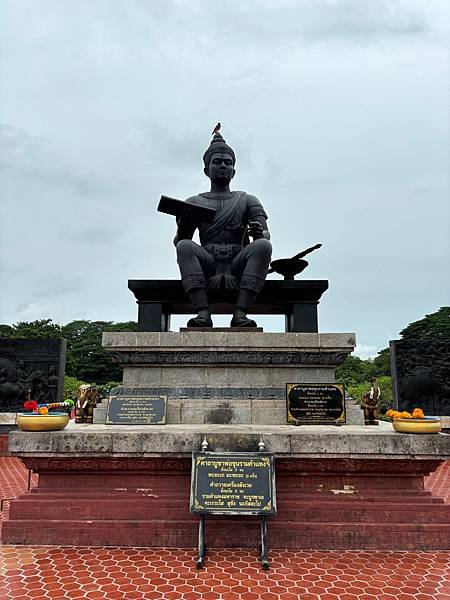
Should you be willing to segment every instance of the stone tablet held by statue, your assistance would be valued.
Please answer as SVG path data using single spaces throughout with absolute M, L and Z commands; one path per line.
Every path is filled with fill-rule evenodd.
M 193 219 L 199 224 L 202 223 L 212 223 L 215 217 L 217 211 L 213 209 L 192 204 L 186 201 L 181 201 L 177 199 L 162 195 L 157 209 L 160 212 L 182 218 L 189 210 L 192 215 Z

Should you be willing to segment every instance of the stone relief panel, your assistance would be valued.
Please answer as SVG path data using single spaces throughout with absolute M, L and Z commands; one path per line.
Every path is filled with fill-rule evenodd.
M 63 400 L 63 385 L 65 364 L 66 340 L 62 339 L 20 339 L 0 338 L 0 412 L 17 412 L 22 410 L 24 402 L 28 395 L 38 403 L 57 402 Z
M 411 410 L 416 407 L 422 408 L 426 415 L 450 415 L 450 341 L 420 340 L 399 340 L 390 342 L 391 363 L 394 393 L 394 397 L 400 410 Z

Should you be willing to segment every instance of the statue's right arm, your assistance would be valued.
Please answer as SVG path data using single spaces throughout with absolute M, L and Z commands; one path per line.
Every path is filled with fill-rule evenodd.
M 193 235 L 193 231 L 192 234 L 188 235 L 184 233 L 180 232 L 180 228 L 178 226 L 177 231 L 173 240 L 174 245 L 177 246 L 178 242 L 184 239 L 192 239 Z
M 174 245 L 176 246 L 180 240 L 187 239 L 192 239 L 196 228 L 196 225 L 193 220 L 192 210 L 189 208 L 187 208 L 184 213 L 182 217 L 177 217 L 177 231 L 173 241 Z
M 187 239 L 192 239 L 194 232 L 195 229 L 189 229 L 179 223 L 178 222 L 178 226 L 173 242 L 175 246 L 176 246 L 180 240 Z

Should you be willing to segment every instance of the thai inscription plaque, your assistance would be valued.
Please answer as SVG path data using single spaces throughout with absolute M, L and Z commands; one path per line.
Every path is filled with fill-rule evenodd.
M 232 453 L 194 452 L 192 456 L 191 491 L 190 509 L 191 513 L 215 514 L 276 515 L 276 503 L 274 469 L 274 455 L 270 453 Z
M 306 383 L 308 384 L 287 384 L 286 388 L 287 404 L 287 419 L 288 423 L 297 425 L 302 424 L 326 424 L 345 423 L 345 394 L 343 385 L 334 383 L 326 384 Z
M 110 397 L 108 404 L 106 415 L 106 424 L 127 425 L 145 425 L 166 424 L 166 396 L 131 397 L 121 396 L 119 397 Z

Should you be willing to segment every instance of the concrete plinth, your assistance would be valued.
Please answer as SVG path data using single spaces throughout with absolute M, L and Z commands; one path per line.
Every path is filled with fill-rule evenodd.
M 2 542 L 13 544 L 38 544 L 196 547 L 198 518 L 188 513 L 191 452 L 199 449 L 205 436 L 212 451 L 255 451 L 261 437 L 268 451 L 275 453 L 278 515 L 269 522 L 269 542 L 272 548 L 430 550 L 450 548 L 450 507 L 424 490 L 423 478 L 450 456 L 450 438 L 445 435 L 408 435 L 395 433 L 390 424 L 381 423 L 378 428 L 317 426 L 209 425 L 128 426 L 71 425 L 64 431 L 51 433 L 17 432 L 10 433 L 10 450 L 39 475 L 38 487 L 11 502 L 9 520 L 3 524 Z M 209 517 L 207 525 L 207 542 L 210 547 L 255 547 L 258 542 L 258 522 L 250 517 Z
M 329 383 L 335 381 L 335 369 L 355 347 L 355 335 L 350 333 L 267 333 L 251 332 L 195 332 L 177 333 L 171 332 L 103 333 L 103 346 L 113 359 L 123 366 L 123 386 L 113 393 L 128 395 L 167 395 L 167 424 L 200 424 L 204 423 L 237 424 L 273 424 L 282 425 L 286 423 L 286 383 Z M 95 411 L 94 423 L 105 423 L 105 408 Z

